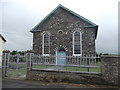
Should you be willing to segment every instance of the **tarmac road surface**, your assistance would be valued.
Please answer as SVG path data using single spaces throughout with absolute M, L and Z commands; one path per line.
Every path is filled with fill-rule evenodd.
M 50 83 L 38 81 L 23 80 L 18 80 L 20 79 L 16 80 L 18 79 L 14 80 L 16 79 L 3 79 L 2 82 L 2 88 L 110 88 L 107 90 L 115 90 L 113 89 L 118 90 L 118 87 L 114 86 L 110 86 L 100 85 L 91 85 L 87 84 L 89 85 L 82 84 L 78 84 L 64 83 Z M 98 89 L 94 89 L 94 90 L 98 90 Z M 102 89 L 100 89 L 100 90 L 104 90 Z

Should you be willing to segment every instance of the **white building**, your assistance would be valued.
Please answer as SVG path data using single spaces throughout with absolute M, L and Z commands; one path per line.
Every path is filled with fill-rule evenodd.
M 4 44 L 6 41 L 4 37 L 0 34 L 0 68 L 2 64 L 2 53 L 4 45 Z

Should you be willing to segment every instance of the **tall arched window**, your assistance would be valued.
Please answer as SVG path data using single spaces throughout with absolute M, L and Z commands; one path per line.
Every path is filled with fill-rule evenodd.
M 50 50 L 50 37 L 48 33 L 44 33 L 46 34 L 43 34 L 43 47 L 42 51 L 44 56 L 49 56 Z
M 78 56 L 82 55 L 82 41 L 81 32 L 77 31 L 76 30 L 73 34 L 73 54 L 74 56 Z

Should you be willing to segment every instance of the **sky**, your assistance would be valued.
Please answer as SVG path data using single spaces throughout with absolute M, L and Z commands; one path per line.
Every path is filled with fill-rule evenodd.
M 98 25 L 99 25 L 98 29 L 98 33 L 96 41 L 95 40 L 96 45 L 96 49 L 97 53 L 106 53 L 117 54 L 118 52 L 118 1 L 120 0 L 1 0 L 0 3 L 0 33 L 4 36 L 7 41 L 5 44 L 4 49 L 7 50 L 15 50 L 22 51 L 32 49 L 33 37 L 31 32 L 30 34 L 30 30 L 37 24 L 46 16 L 55 8 L 60 4 L 61 4 L 71 10 L 84 17 Z

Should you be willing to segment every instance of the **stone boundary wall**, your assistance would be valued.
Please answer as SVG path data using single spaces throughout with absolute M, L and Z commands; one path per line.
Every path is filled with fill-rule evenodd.
M 51 82 L 66 82 L 75 83 L 90 84 L 94 84 L 109 85 L 116 85 L 120 86 L 120 77 L 119 73 L 120 69 L 119 71 L 120 65 L 120 59 L 119 61 L 120 57 L 118 56 L 101 56 L 101 60 L 102 66 L 101 64 L 102 72 L 100 73 L 88 73 L 78 72 L 62 71 L 45 70 L 28 70 L 27 73 L 26 79 L 31 80 L 37 80 Z
M 120 58 L 119 56 L 118 63 L 118 84 L 120 87 Z
M 101 56 L 101 61 L 102 65 L 101 63 L 102 67 L 101 65 L 102 70 L 101 74 L 102 72 L 102 78 L 107 82 L 109 83 L 107 84 L 112 84 L 119 85 L 120 87 L 120 56 L 113 56 L 103 55 L 105 56 Z
M 67 71 L 60 71 L 46 70 L 30 70 L 32 71 L 28 71 L 27 75 L 27 79 L 30 80 L 38 80 L 48 82 L 63 82 L 76 83 L 80 83 L 89 84 L 87 83 L 92 84 L 90 83 L 96 84 L 100 84 L 102 80 L 101 75 L 101 74 L 84 73 L 73 72 Z

